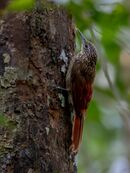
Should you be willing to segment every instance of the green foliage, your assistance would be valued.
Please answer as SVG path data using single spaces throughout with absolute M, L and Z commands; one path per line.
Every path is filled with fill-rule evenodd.
M 35 0 L 12 0 L 11 3 L 10 2 L 7 8 L 9 11 L 20 11 L 32 9 L 34 6 L 34 4 Z

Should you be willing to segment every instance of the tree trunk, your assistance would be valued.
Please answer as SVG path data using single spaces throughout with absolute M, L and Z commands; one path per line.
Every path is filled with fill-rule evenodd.
M 65 87 L 65 78 L 67 66 L 71 57 L 74 53 L 74 27 L 71 18 L 64 9 L 58 8 L 45 9 L 40 12 L 35 11 L 31 12 L 24 12 L 17 14 L 9 14 L 0 20 L 0 117 L 5 117 L 3 125 L 0 128 L 0 173 L 73 173 L 74 169 L 73 162 L 70 158 L 69 148 L 71 140 L 71 127 L 72 129 L 70 113 L 66 101 L 66 93 L 57 87 Z

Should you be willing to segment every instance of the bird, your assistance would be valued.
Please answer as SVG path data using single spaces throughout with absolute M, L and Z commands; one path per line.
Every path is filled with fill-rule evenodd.
M 75 154 L 77 154 L 79 149 L 80 144 L 82 139 L 83 127 L 85 117 L 88 106 L 92 98 L 93 90 L 93 84 L 96 72 L 97 55 L 97 51 L 95 47 L 91 42 L 86 39 L 82 32 L 78 29 L 77 30 L 80 35 L 81 41 L 82 43 L 80 52 L 76 54 L 71 58 L 67 72 L 66 77 L 66 87 L 69 93 L 69 101 L 71 104 L 74 110 L 73 120 L 72 125 L 72 129 L 71 140 L 70 151 Z

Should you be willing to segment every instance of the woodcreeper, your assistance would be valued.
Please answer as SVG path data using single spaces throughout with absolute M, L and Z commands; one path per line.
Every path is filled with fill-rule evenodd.
M 91 42 L 87 41 L 82 33 L 78 30 L 80 34 L 82 42 L 82 45 L 81 50 L 77 55 L 73 56 L 70 62 L 67 73 L 66 78 L 66 87 L 69 92 L 70 97 L 69 95 L 71 101 L 74 108 L 75 114 L 73 118 L 72 137 L 71 136 L 72 143 L 70 147 L 72 153 L 77 153 L 81 142 L 83 129 L 83 125 L 85 116 L 88 106 L 89 103 L 92 97 L 93 89 L 93 83 L 95 76 L 96 69 L 97 53 L 95 47 Z

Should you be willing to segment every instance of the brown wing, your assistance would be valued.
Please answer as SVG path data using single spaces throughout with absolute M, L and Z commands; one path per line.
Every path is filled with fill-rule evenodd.
M 72 90 L 71 88 L 72 92 L 72 97 L 75 110 L 75 111 L 78 117 L 79 116 L 84 112 L 82 111 L 85 111 L 86 110 L 89 102 L 90 102 L 92 95 L 92 85 L 91 81 L 86 81 L 85 77 L 82 75 L 81 74 L 79 70 L 77 70 L 81 68 L 78 68 L 78 65 L 81 65 L 79 64 L 78 64 L 73 68 L 72 75 Z M 77 66 L 77 69 L 76 67 Z
M 72 132 L 72 138 L 71 136 L 72 142 L 70 148 L 72 152 L 77 153 L 81 142 L 83 129 L 84 117 L 84 113 L 86 110 L 89 102 L 90 102 L 92 95 L 92 87 L 91 82 L 87 81 L 86 80 L 81 74 L 79 76 L 79 71 L 75 71 L 74 75 L 72 75 L 72 97 L 75 110 L 75 114 L 76 113 L 74 117 Z

